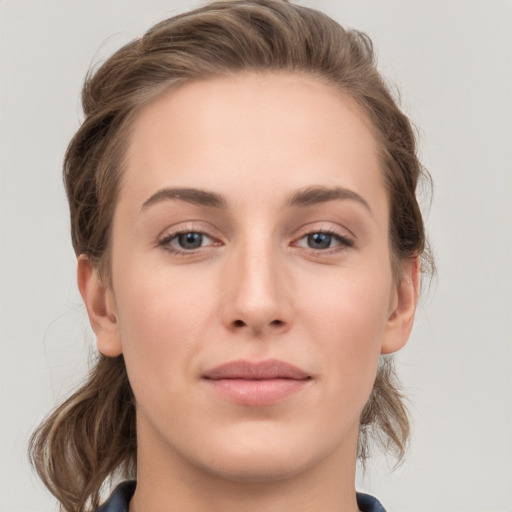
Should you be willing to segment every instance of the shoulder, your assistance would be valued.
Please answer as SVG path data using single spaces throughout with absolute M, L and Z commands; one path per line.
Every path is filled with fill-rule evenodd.
M 358 507 L 361 512 L 386 512 L 383 506 L 378 499 L 370 495 L 362 493 L 357 493 L 357 503 Z
M 107 501 L 93 512 L 128 512 L 129 502 L 134 493 L 136 485 L 136 481 L 125 481 L 118 485 Z

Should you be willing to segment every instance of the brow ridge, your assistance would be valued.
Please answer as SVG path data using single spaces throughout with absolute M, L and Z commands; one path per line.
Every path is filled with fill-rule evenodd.
M 286 202 L 287 207 L 305 207 L 336 200 L 352 200 L 362 204 L 371 214 L 371 208 L 365 199 L 359 194 L 352 190 L 341 187 L 310 186 L 292 193 Z M 142 206 L 142 211 L 153 205 L 166 201 L 173 200 L 183 201 L 197 205 L 218 208 L 227 208 L 227 202 L 225 198 L 219 194 L 212 192 L 194 188 L 164 188 L 159 190 L 146 200 Z
M 163 188 L 155 193 L 144 202 L 141 209 L 144 210 L 155 204 L 170 200 L 184 201 L 193 204 L 210 207 L 219 208 L 226 208 L 227 204 L 225 199 L 220 195 L 216 193 L 194 188 Z
M 287 205 L 291 207 L 305 207 L 336 200 L 352 200 L 362 204 L 371 214 L 371 209 L 368 203 L 361 195 L 354 191 L 343 187 L 335 187 L 314 186 L 308 187 L 295 192 L 288 198 Z

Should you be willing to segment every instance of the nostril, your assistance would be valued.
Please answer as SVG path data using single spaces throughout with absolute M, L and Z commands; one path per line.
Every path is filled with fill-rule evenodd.
M 242 327 L 246 324 L 241 320 L 237 320 L 234 322 L 234 326 L 237 327 Z
M 284 322 L 278 319 L 271 321 L 271 325 L 275 326 L 279 326 L 283 325 Z

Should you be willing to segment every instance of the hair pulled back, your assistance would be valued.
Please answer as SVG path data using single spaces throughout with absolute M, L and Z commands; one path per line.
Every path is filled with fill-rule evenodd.
M 130 123 L 138 111 L 156 95 L 174 85 L 242 71 L 286 71 L 310 74 L 337 88 L 356 102 L 369 119 L 380 149 L 381 165 L 390 200 L 390 245 L 395 276 L 399 279 L 399 262 L 425 253 L 425 233 L 421 214 L 415 194 L 417 183 L 423 171 L 417 158 L 415 138 L 410 122 L 397 106 L 377 70 L 371 41 L 364 33 L 344 28 L 324 14 L 312 9 L 292 4 L 285 0 L 236 0 L 213 3 L 158 23 L 142 37 L 124 46 L 86 78 L 82 93 L 82 101 L 85 119 L 68 146 L 64 163 L 64 178 L 70 207 L 72 242 L 77 255 L 86 254 L 104 279 L 109 279 L 109 256 L 110 232 Z M 81 512 L 98 504 L 102 485 L 114 475 L 133 477 L 136 470 L 136 441 L 135 406 L 122 355 L 111 359 L 100 354 L 85 384 L 51 414 L 32 436 L 30 452 L 31 459 L 44 483 L 67 511 Z M 401 459 L 408 438 L 409 422 L 390 359 L 384 357 L 381 361 L 372 394 L 361 415 L 359 457 L 367 457 L 370 434 Z

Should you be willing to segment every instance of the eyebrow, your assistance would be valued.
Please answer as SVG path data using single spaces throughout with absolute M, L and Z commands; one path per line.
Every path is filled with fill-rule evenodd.
M 357 202 L 364 206 L 370 213 L 372 213 L 371 209 L 367 201 L 360 195 L 352 190 L 340 187 L 333 187 L 313 186 L 302 189 L 292 194 L 287 201 L 287 205 L 291 207 L 302 206 L 309 206 L 323 203 L 335 200 L 352 200 Z
M 312 186 L 296 191 L 290 196 L 286 202 L 287 207 L 305 207 L 336 200 L 352 200 L 357 202 L 364 206 L 372 214 L 370 206 L 362 196 L 352 190 L 340 187 L 334 187 Z M 151 206 L 165 201 L 174 200 L 184 201 L 192 204 L 216 208 L 227 208 L 227 202 L 224 197 L 216 193 L 194 188 L 165 188 L 158 191 L 148 198 L 143 204 L 141 209 L 144 210 Z
M 165 188 L 158 191 L 146 200 L 143 204 L 141 209 L 144 210 L 155 204 L 170 200 L 177 200 L 186 202 L 197 205 L 218 208 L 226 208 L 227 204 L 226 200 L 218 194 L 211 192 L 193 188 Z

